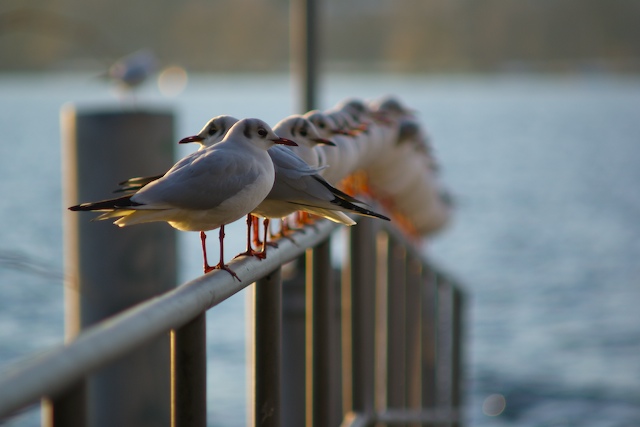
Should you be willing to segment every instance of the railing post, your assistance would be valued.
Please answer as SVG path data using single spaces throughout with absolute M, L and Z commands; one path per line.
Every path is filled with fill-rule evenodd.
M 452 351 L 453 361 L 452 384 L 453 382 L 452 399 L 452 404 L 457 414 L 457 419 L 454 425 L 458 426 L 462 425 L 461 421 L 462 415 L 464 378 L 463 364 L 464 360 L 463 347 L 462 342 L 464 338 L 464 332 L 463 328 L 464 322 L 464 297 L 462 291 L 458 288 L 451 285 L 453 293 L 453 317 L 452 334 L 453 346 Z
M 406 402 L 409 409 L 417 411 L 421 409 L 422 405 L 422 394 L 421 387 L 422 367 L 421 362 L 422 346 L 421 301 L 422 283 L 421 279 L 422 267 L 420 262 L 412 256 L 408 256 L 406 263 L 406 306 L 405 310 L 407 346 L 406 349 Z
M 92 215 L 73 213 L 65 210 L 65 273 L 66 339 L 71 340 L 83 329 L 140 302 L 173 288 L 176 284 L 176 247 L 174 230 L 163 224 L 147 224 L 143 226 L 119 229 L 108 221 L 91 222 Z M 143 111 L 79 112 L 67 107 L 62 112 L 64 192 L 64 206 L 105 198 L 119 181 L 135 176 L 159 174 L 173 164 L 174 141 L 173 116 L 170 112 Z M 46 421 L 47 409 L 44 422 L 59 424 L 64 418 L 74 419 L 73 425 L 110 426 L 152 426 L 170 423 L 170 344 L 168 334 L 89 377 L 85 394 L 80 383 L 68 397 L 75 399 L 71 404 L 62 396 L 53 396 L 53 421 Z M 81 421 L 83 401 L 88 403 L 88 420 Z
M 253 400 L 250 424 L 254 427 L 279 427 L 281 423 L 281 397 L 282 345 L 282 289 L 281 266 L 254 284 L 254 300 L 253 345 L 250 358 L 252 362 L 253 371 L 250 377 L 253 382 Z
M 456 328 L 455 321 L 455 293 L 456 291 L 449 281 L 441 275 L 437 273 L 438 313 L 438 333 L 436 385 L 437 389 L 437 403 L 439 408 L 452 416 L 458 412 L 454 400 L 457 393 L 457 363 L 455 337 Z M 446 425 L 453 426 L 455 421 L 452 421 Z
M 328 239 L 314 248 L 307 250 L 306 257 L 306 380 L 306 427 L 318 427 L 329 426 L 334 418 L 332 411 L 335 406 L 333 400 L 336 396 L 331 392 L 333 388 L 331 383 L 333 370 L 338 367 L 333 365 L 333 352 L 331 330 L 333 315 L 333 304 L 332 270 L 330 255 L 330 244 Z
M 185 325 L 171 332 L 171 360 L 172 382 L 171 393 L 172 427 L 206 427 L 207 423 L 206 380 L 207 375 L 206 362 L 206 313 L 202 313 Z
M 375 246 L 375 220 L 370 218 L 362 218 L 357 225 L 349 229 L 349 262 L 345 263 L 343 271 L 343 374 L 343 412 L 374 413 L 374 362 L 375 288 L 376 278 L 375 269 L 371 262 L 376 259 Z
M 63 395 L 50 397 L 42 400 L 42 423 L 43 427 L 54 427 L 58 426 L 71 427 L 83 427 L 87 425 L 88 416 L 87 412 L 86 381 L 81 381 L 74 386 L 68 389 Z
M 295 427 L 305 425 L 306 383 L 305 350 L 306 346 L 305 339 L 305 270 L 306 254 L 295 259 L 285 270 L 287 275 L 283 281 L 282 298 L 283 319 L 282 334 L 282 359 L 283 367 L 282 386 L 282 427 Z
M 436 277 L 434 271 L 427 267 L 422 271 L 421 302 L 421 323 L 422 331 L 421 335 L 422 341 L 422 387 L 421 391 L 422 403 L 422 408 L 432 409 L 436 407 L 437 403 L 437 390 L 436 385 L 437 377 L 436 373 L 438 356 L 437 351 L 436 341 L 438 337 L 438 326 L 437 322 L 438 310 L 437 302 L 438 296 L 437 292 Z
M 406 282 L 405 278 L 406 268 L 406 253 L 403 247 L 393 239 L 389 239 L 388 254 L 388 269 L 387 306 L 387 408 L 402 409 L 406 407 L 406 398 L 405 394 L 406 384 L 406 367 L 405 363 L 407 342 L 406 335 L 405 311 L 406 297 Z

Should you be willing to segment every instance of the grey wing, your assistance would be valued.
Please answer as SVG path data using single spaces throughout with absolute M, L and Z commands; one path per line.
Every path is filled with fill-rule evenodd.
M 267 151 L 273 162 L 277 175 L 279 174 L 290 179 L 295 179 L 305 175 L 314 175 L 324 169 L 323 167 L 319 168 L 314 168 L 309 165 L 299 156 L 291 150 L 285 147 L 279 146 L 274 146 Z
M 143 203 L 151 209 L 156 208 L 164 209 L 174 207 L 197 210 L 213 209 L 255 182 L 260 177 L 260 168 L 245 157 L 233 152 L 227 152 L 219 153 L 212 150 L 194 158 L 187 164 L 176 165 L 162 178 L 146 186 L 134 196 L 136 202 Z M 203 150 L 192 154 L 201 153 L 207 150 Z
M 280 200 L 298 203 L 310 204 L 315 204 L 319 203 L 324 206 L 324 202 L 329 202 L 335 198 L 335 195 L 326 187 L 321 184 L 317 179 L 323 179 L 318 175 L 302 175 L 292 178 L 279 176 L 276 168 L 276 177 L 273 188 L 269 194 L 268 198 L 276 200 Z

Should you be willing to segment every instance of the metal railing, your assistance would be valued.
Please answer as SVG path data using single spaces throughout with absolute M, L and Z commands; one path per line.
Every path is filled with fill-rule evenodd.
M 305 386 L 296 392 L 305 397 L 303 425 L 312 426 L 428 425 L 433 424 L 459 425 L 461 421 L 461 355 L 462 295 L 458 286 L 427 262 L 393 227 L 365 217 L 355 226 L 348 229 L 348 245 L 342 274 L 340 299 L 331 293 L 334 288 L 329 240 L 337 225 L 323 220 L 295 235 L 295 242 L 282 238 L 266 259 L 240 258 L 230 263 L 243 282 L 239 282 L 224 271 L 215 271 L 133 307 L 82 332 L 74 341 L 5 367 L 0 374 L 0 420 L 44 398 L 52 408 L 52 416 L 45 423 L 56 426 L 83 425 L 87 409 L 73 404 L 75 395 L 91 374 L 160 336 L 171 334 L 171 401 L 173 426 L 206 426 L 206 359 L 205 312 L 254 282 L 254 310 L 253 347 L 250 359 L 253 399 L 250 421 L 253 426 L 281 426 L 284 412 L 301 410 L 294 402 L 282 401 L 283 388 L 291 386 L 288 370 L 282 370 L 282 265 L 299 258 L 306 264 L 305 305 Z M 339 317 L 334 311 L 339 299 Z

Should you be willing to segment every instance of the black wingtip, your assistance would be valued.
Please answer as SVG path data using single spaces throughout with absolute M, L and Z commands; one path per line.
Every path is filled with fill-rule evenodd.
M 132 195 L 128 195 L 119 198 L 113 199 L 104 200 L 96 202 L 84 203 L 67 208 L 72 211 L 88 211 L 111 210 L 123 208 L 138 206 L 142 205 L 131 200 Z
M 355 212 L 365 216 L 373 217 L 388 221 L 391 221 L 390 218 L 383 215 L 357 205 L 342 199 L 337 198 L 331 203 L 335 203 L 342 207 L 347 208 Z

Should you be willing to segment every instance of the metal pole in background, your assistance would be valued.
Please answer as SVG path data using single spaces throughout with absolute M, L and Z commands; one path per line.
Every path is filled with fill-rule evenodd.
M 317 96 L 319 59 L 318 36 L 319 23 L 318 4 L 317 0 L 291 0 L 290 31 L 290 40 L 292 56 L 292 73 L 297 84 L 297 90 L 300 95 L 298 108 L 298 113 L 305 112 L 317 108 Z
M 81 330 L 131 306 L 175 287 L 176 283 L 176 239 L 174 230 L 164 224 L 147 224 L 120 229 L 108 221 L 91 222 L 94 216 L 65 210 L 64 217 L 66 333 L 66 340 L 73 339 Z M 110 198 L 118 182 L 134 176 L 154 175 L 166 171 L 174 162 L 174 118 L 170 111 L 78 111 L 72 107 L 62 110 L 64 194 L 64 208 L 82 202 Z M 74 393 L 78 402 L 88 401 L 88 426 L 147 426 L 168 425 L 170 421 L 170 343 L 168 334 L 90 377 L 85 393 Z M 84 425 L 73 412 L 74 404 L 66 405 L 58 398 L 54 398 L 53 413 L 57 423 L 66 418 L 75 419 L 74 425 Z M 57 408 L 68 407 L 68 414 L 62 414 Z

